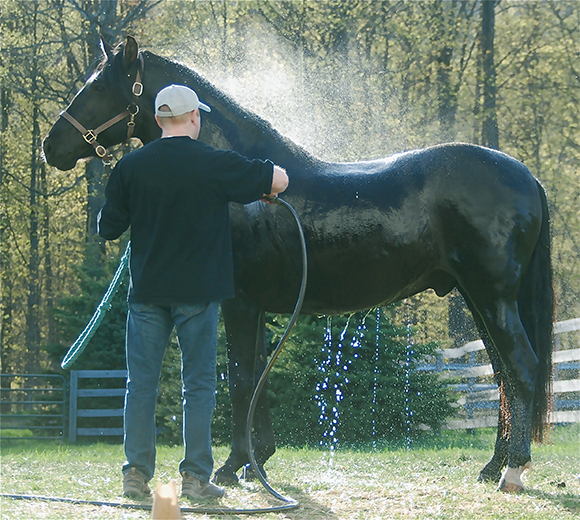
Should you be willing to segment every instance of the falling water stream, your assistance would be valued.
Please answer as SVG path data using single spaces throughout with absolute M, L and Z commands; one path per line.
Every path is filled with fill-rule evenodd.
M 376 439 L 377 431 L 376 427 L 377 401 L 378 379 L 379 370 L 380 341 L 380 328 L 381 310 L 379 306 L 376 311 L 375 341 L 374 368 L 374 372 L 372 398 L 372 436 L 373 440 L 372 442 L 373 450 L 376 450 Z
M 328 448 L 329 458 L 327 464 L 328 470 L 332 471 L 335 461 L 335 453 L 339 444 L 341 409 L 345 404 L 346 387 L 349 383 L 351 365 L 356 363 L 360 356 L 357 350 L 373 337 L 367 328 L 367 319 L 373 315 L 369 313 L 360 320 L 352 334 L 350 342 L 346 341 L 348 337 L 349 321 L 337 338 L 333 332 L 332 316 L 327 316 L 324 331 L 324 341 L 319 354 L 314 360 L 322 378 L 316 385 L 315 399 L 319 408 L 319 424 L 324 427 L 321 440 L 319 442 L 320 446 Z M 379 428 L 381 410 L 379 408 L 380 381 L 381 371 L 387 367 L 381 367 L 381 350 L 385 348 L 383 335 L 381 331 L 381 322 L 384 317 L 383 311 L 379 306 L 374 314 L 374 352 L 372 363 L 373 376 L 368 396 L 371 400 L 371 421 L 366 427 L 371 428 L 372 440 L 372 450 L 377 449 L 377 442 L 381 435 Z M 404 302 L 403 318 L 405 325 L 405 347 L 404 358 L 399 361 L 404 370 L 405 443 L 408 450 L 411 446 L 411 429 L 414 415 L 410 396 L 412 363 L 415 351 L 412 329 L 412 320 L 410 315 L 408 302 Z M 353 349 L 352 355 L 345 350 L 345 346 Z
M 411 440 L 411 419 L 413 415 L 410 404 L 410 383 L 411 361 L 414 354 L 414 347 L 411 326 L 411 318 L 409 314 L 409 306 L 405 300 L 406 344 L 405 355 L 406 355 L 405 364 L 405 384 L 404 388 L 405 396 L 406 431 L 406 442 L 407 450 L 410 450 Z
M 342 362 L 342 347 L 347 328 L 346 326 L 335 349 L 333 348 L 332 317 L 327 315 L 324 337 L 324 342 L 321 352 L 320 360 L 315 360 L 318 369 L 323 375 L 322 381 L 317 384 L 315 398 L 320 409 L 319 423 L 326 425 L 320 445 L 329 447 L 330 457 L 327 468 L 332 471 L 334 464 L 334 456 L 338 439 L 337 432 L 340 418 L 339 405 L 343 398 L 343 382 L 344 378 Z M 332 398 L 328 398 L 329 394 L 328 389 L 332 389 Z

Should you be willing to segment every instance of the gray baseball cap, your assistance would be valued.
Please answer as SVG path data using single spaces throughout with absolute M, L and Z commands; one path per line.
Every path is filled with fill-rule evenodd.
M 175 117 L 192 111 L 198 108 L 207 112 L 212 111 L 209 106 L 199 101 L 197 94 L 193 90 L 186 86 L 182 85 L 170 85 L 160 91 L 157 95 L 155 101 L 155 111 L 157 116 L 162 117 Z M 169 110 L 160 111 L 159 108 L 165 105 L 170 108 Z

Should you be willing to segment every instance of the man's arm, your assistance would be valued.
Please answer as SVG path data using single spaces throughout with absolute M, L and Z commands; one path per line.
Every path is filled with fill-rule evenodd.
M 97 230 L 99 235 L 106 240 L 114 240 L 120 237 L 122 233 L 126 231 L 130 225 L 130 217 L 123 191 L 119 169 L 119 163 L 117 163 L 110 176 L 105 191 L 106 202 L 98 215 L 97 220 Z

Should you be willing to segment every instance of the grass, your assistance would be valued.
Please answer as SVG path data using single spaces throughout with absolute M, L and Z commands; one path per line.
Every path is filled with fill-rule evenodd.
M 561 520 L 578 518 L 580 514 L 580 424 L 554 428 L 552 444 L 533 446 L 533 469 L 525 474 L 526 491 L 516 495 L 497 493 L 493 484 L 476 482 L 477 474 L 490 457 L 495 433 L 491 429 L 479 430 L 474 434 L 447 432 L 412 443 L 410 450 L 403 445 L 387 445 L 372 449 L 319 450 L 313 449 L 280 449 L 267 465 L 270 483 L 276 490 L 299 501 L 301 508 L 283 513 L 258 514 L 247 518 L 258 519 L 290 518 L 294 520 L 385 519 L 460 519 Z M 4 441 L 1 450 L 2 493 L 53 496 L 112 502 L 120 501 L 120 465 L 124 460 L 122 446 L 104 443 L 72 445 L 54 442 L 22 441 Z M 99 506 L 76 505 L 36 500 L 15 500 L 2 497 L 0 519 L 5 520 L 54 519 L 150 519 L 150 512 Z M 281 504 L 266 493 L 258 482 L 250 482 L 228 489 L 228 495 L 223 501 L 200 504 L 206 507 L 254 508 Z M 182 448 L 159 446 L 158 451 L 158 468 L 151 486 L 174 479 L 178 482 L 177 466 L 182 455 Z M 215 448 L 216 467 L 228 456 L 227 448 Z M 219 518 L 215 515 L 185 513 L 184 518 Z M 182 500 L 181 506 L 196 506 Z

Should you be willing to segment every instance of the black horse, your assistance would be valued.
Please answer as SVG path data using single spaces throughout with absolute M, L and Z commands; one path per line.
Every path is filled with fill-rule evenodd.
M 269 123 L 246 111 L 191 69 L 147 51 L 140 52 L 136 41 L 130 37 L 114 49 L 103 43 L 104 61 L 52 128 L 43 145 L 47 163 L 64 170 L 72 168 L 80 158 L 106 155 L 105 147 L 123 142 L 132 132 L 146 144 L 161 135 L 153 117 L 153 99 L 159 90 L 171 83 L 189 84 L 213 110 L 204 117 L 200 139 L 219 148 L 231 148 L 251 158 L 268 158 L 287 169 L 291 184 L 284 196 L 299 213 L 304 228 L 309 257 L 307 290 L 302 313 L 314 314 L 340 314 L 396 301 L 432 287 L 440 297 L 457 287 L 466 300 L 484 340 L 503 397 L 493 458 L 480 473 L 480 479 L 500 482 L 500 489 L 513 492 L 522 488 L 521 473 L 529 464 L 531 437 L 541 440 L 548 409 L 552 343 L 553 297 L 548 210 L 544 190 L 523 164 L 500 152 L 469 144 L 446 144 L 373 161 L 354 163 L 329 163 L 318 160 L 275 131 Z M 233 411 L 232 449 L 229 457 L 213 478 L 220 483 L 237 481 L 236 473 L 248 460 L 245 439 L 245 420 L 252 390 L 265 362 L 264 312 L 291 313 L 300 283 L 300 255 L 296 224 L 284 208 L 262 202 L 231 206 L 236 288 L 236 298 L 222 303 L 227 335 L 230 392 Z M 258 404 L 255 422 L 255 459 L 262 465 L 276 450 L 265 393 Z

